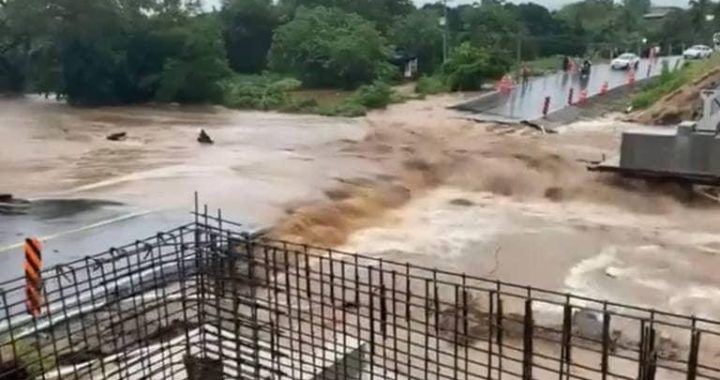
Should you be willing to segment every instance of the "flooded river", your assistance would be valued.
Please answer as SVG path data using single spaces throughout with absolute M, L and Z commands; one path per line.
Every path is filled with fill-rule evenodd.
M 47 265 L 90 254 L 188 221 L 194 190 L 212 207 L 222 207 L 226 216 L 253 225 L 274 225 L 273 234 L 282 238 L 338 247 L 352 251 L 602 298 L 712 317 L 720 311 L 720 281 L 715 274 L 720 268 L 720 240 L 716 234 L 720 217 L 714 204 L 687 204 L 668 191 L 626 184 L 588 173 L 578 159 L 594 159 L 617 150 L 620 131 L 633 127 L 609 120 L 577 124 L 556 135 L 540 135 L 530 130 L 474 123 L 444 108 L 460 99 L 448 96 L 402 104 L 360 119 L 349 119 L 232 111 L 219 108 L 139 107 L 80 109 L 41 99 L 0 100 L 0 135 L 5 145 L 0 151 L 0 191 L 42 200 L 28 216 L 0 216 L 0 278 L 20 275 L 20 253 L 16 242 L 28 234 L 46 237 Z M 203 127 L 217 143 L 203 147 L 194 140 Z M 104 137 L 113 132 L 127 132 L 128 140 L 114 143 Z M 57 198 L 103 200 L 57 203 Z

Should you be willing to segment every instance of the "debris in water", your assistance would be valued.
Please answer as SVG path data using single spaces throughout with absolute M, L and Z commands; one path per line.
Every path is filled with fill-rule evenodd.
M 107 136 L 106 139 L 112 141 L 122 141 L 126 139 L 127 137 L 127 133 L 125 132 L 116 132 L 118 133 L 113 133 Z
M 201 130 L 198 136 L 197 141 L 202 144 L 214 144 L 214 142 L 210 136 L 208 135 L 204 129 L 201 129 Z
M 555 202 L 560 202 L 563 198 L 563 189 L 560 187 L 550 187 L 545 190 L 544 194 L 545 198 L 546 198 Z
M 605 269 L 605 273 L 608 277 L 613 278 L 617 278 L 619 275 L 621 271 L 619 268 L 613 267 L 608 267 Z
M 13 197 L 12 194 L 0 194 L 0 215 L 18 215 L 25 214 L 31 203 L 27 200 Z
M 452 199 L 450 202 L 450 204 L 458 206 L 463 206 L 467 207 L 475 205 L 474 204 L 474 202 L 464 198 L 455 198 L 457 199 Z

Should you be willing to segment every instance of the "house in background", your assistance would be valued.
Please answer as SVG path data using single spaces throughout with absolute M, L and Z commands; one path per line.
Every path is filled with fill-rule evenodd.
M 654 21 L 660 22 L 663 20 L 675 11 L 682 11 L 682 7 L 672 6 L 652 6 L 649 12 L 642 16 L 644 19 Z

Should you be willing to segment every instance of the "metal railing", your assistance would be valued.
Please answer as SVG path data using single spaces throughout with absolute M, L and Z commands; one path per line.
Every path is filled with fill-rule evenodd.
M 244 233 L 242 227 L 206 213 L 197 213 L 195 222 L 107 252 L 46 270 L 43 276 L 44 302 L 42 315 L 34 319 L 25 310 L 22 279 L 1 283 L 0 379 L 341 379 L 653 379 L 657 378 L 720 379 L 720 322 L 668 313 L 355 254 L 273 240 Z

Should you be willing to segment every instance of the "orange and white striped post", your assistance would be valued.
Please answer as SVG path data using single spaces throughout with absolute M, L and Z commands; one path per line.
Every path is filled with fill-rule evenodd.
M 587 89 L 582 89 L 580 93 L 578 102 L 579 104 L 583 104 L 586 103 L 588 97 L 588 93 Z
M 634 87 L 636 76 L 634 68 L 630 68 L 630 69 L 628 72 L 628 85 L 632 88 Z
M 41 273 L 42 269 L 42 243 L 37 238 L 25 238 L 24 248 L 25 258 L 24 267 L 26 283 L 25 289 L 26 291 L 26 305 L 28 313 L 37 318 L 41 313 L 41 307 L 43 302 L 42 287 L 42 277 Z
M 600 89 L 600 95 L 604 95 L 608 92 L 609 86 L 608 81 L 604 81 Z

